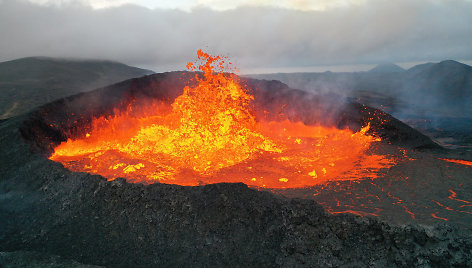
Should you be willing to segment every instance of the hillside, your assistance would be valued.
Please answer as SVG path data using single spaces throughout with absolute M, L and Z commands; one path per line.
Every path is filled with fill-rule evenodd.
M 458 116 L 472 117 L 472 67 L 452 60 L 448 60 L 436 64 L 432 64 L 414 67 L 407 71 L 402 90 L 405 98 L 411 100 L 411 103 L 428 112 L 445 116 L 457 117 Z
M 0 93 L 2 97 L 0 99 L 0 119 L 5 119 L 28 111 L 35 107 L 42 105 L 56 99 L 101 87 L 131 78 L 152 74 L 152 71 L 138 68 L 115 62 L 110 61 L 88 60 L 74 60 L 39 57 L 29 57 L 0 63 Z

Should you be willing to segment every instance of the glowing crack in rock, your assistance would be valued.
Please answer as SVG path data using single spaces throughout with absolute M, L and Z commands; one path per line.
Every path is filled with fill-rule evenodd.
M 472 161 L 469 161 L 457 159 L 453 159 L 439 158 L 439 159 L 449 162 L 459 164 L 470 166 L 472 166 Z

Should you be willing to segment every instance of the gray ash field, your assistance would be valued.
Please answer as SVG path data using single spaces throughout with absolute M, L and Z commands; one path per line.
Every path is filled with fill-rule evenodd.
M 195 266 L 342 267 L 472 267 L 472 183 L 472 167 L 443 161 L 439 158 L 472 160 L 470 152 L 442 148 L 427 137 L 383 112 L 355 103 L 344 106 L 329 119 L 340 127 L 360 128 L 367 120 L 372 123 L 372 133 L 382 137 L 384 142 L 370 150 L 389 153 L 402 148 L 406 161 L 384 170 L 379 178 L 344 182 L 334 182 L 310 188 L 277 190 L 251 188 L 241 183 L 226 183 L 189 187 L 166 184 L 132 184 L 121 178 L 110 181 L 99 175 L 69 171 L 60 164 L 47 158 L 54 145 L 83 130 L 74 127 L 74 121 L 80 118 L 85 122 L 95 115 L 109 113 L 124 97 L 175 98 L 183 86 L 181 78 L 189 73 L 164 73 L 131 80 L 48 104 L 28 114 L 0 121 L 0 252 L 0 264 L 13 266 L 19 259 L 34 256 L 59 256 L 52 261 L 75 265 L 79 263 L 115 267 Z M 282 100 L 290 99 L 288 106 L 308 123 L 311 115 L 327 108 L 314 105 L 316 98 L 307 99 L 305 93 L 291 89 L 277 81 L 247 80 L 248 87 L 253 90 L 258 105 L 268 107 Z M 62 123 L 59 128 L 48 125 L 51 120 Z M 377 114 L 378 122 L 369 117 L 373 113 Z

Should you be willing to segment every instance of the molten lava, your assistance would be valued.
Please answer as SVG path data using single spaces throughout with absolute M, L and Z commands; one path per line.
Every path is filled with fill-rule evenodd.
M 92 122 L 91 131 L 83 137 L 67 140 L 56 147 L 50 159 L 60 162 L 73 171 L 82 171 L 99 174 L 111 180 L 121 176 L 131 182 L 152 183 L 158 182 L 192 186 L 220 182 L 243 182 L 252 186 L 272 188 L 291 188 L 311 186 L 332 180 L 354 180 L 366 177 L 375 177 L 379 169 L 393 166 L 394 161 L 384 156 L 367 152 L 372 144 L 380 139 L 365 134 L 369 126 L 356 133 L 349 130 L 323 126 L 307 126 L 300 122 L 292 122 L 287 120 L 266 122 L 255 118 L 251 104 L 254 98 L 240 82 L 238 76 L 227 72 L 233 70 L 226 58 L 212 56 L 199 50 L 198 55 L 200 62 L 195 65 L 189 62 L 187 69 L 203 71 L 203 75 L 197 73 L 195 77 L 196 85 L 184 87 L 182 94 L 169 106 L 163 103 L 155 103 L 142 107 L 130 105 L 126 111 L 119 111 L 113 116 L 95 118 Z
M 465 165 L 472 166 L 472 161 L 469 161 L 457 159 L 453 159 L 439 158 L 439 159 L 449 162 L 459 164 Z

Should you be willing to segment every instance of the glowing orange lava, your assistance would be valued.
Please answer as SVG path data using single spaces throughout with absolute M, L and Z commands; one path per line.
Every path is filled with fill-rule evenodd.
M 439 158 L 439 159 L 449 162 L 465 165 L 472 166 L 472 161 L 461 160 L 457 159 L 453 159 Z
M 125 111 L 118 111 L 114 116 L 97 118 L 92 121 L 92 130 L 83 137 L 68 140 L 56 147 L 50 159 L 61 162 L 72 171 L 82 171 L 99 174 L 111 180 L 121 176 L 131 182 L 152 183 L 169 183 L 190 186 L 221 182 L 243 182 L 252 186 L 272 188 L 291 188 L 312 186 L 331 180 L 354 180 L 366 177 L 374 178 L 380 168 L 387 168 L 394 164 L 393 160 L 381 155 L 368 153 L 369 146 L 380 139 L 365 134 L 369 126 L 356 133 L 347 129 L 341 130 L 334 127 L 318 126 L 307 126 L 300 122 L 280 121 L 257 121 L 251 108 L 253 98 L 241 84 L 238 77 L 227 72 L 232 70 L 226 58 L 212 56 L 199 50 L 198 56 L 200 63 L 187 65 L 187 69 L 203 71 L 203 75 L 195 74 L 196 86 L 187 86 L 171 105 L 156 103 L 143 107 L 130 107 Z

